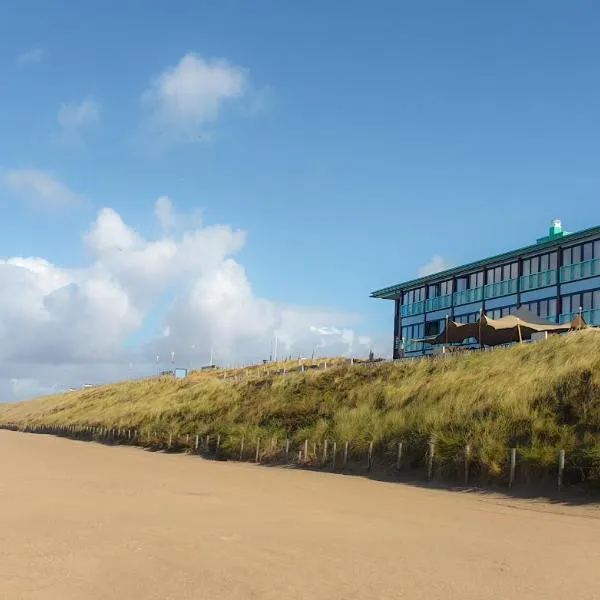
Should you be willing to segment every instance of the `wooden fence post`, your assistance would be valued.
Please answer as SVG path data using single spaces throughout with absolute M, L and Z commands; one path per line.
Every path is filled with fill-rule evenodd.
M 433 468 L 435 449 L 435 440 L 432 435 L 432 437 L 429 443 L 428 464 L 428 481 L 431 481 L 433 477 Z
M 347 441 L 346 440 L 344 448 L 343 461 L 343 465 L 345 466 L 347 465 L 348 457 L 349 442 Z
M 466 444 L 465 451 L 464 477 L 465 485 L 468 485 L 469 477 L 469 468 L 471 449 L 470 444 Z
M 399 443 L 398 441 L 397 454 L 396 469 L 399 471 L 401 468 L 402 453 L 403 447 L 403 442 L 400 441 Z
M 308 439 L 306 439 L 304 445 L 304 451 L 303 456 L 305 461 L 308 461 Z
M 288 439 L 286 439 L 285 456 L 286 462 L 288 459 L 290 447 L 290 440 Z
M 220 450 L 221 440 L 221 436 L 219 433 L 217 436 L 216 451 L 217 455 L 218 454 Z
M 244 448 L 244 444 L 245 440 L 244 436 L 242 436 L 240 450 L 240 462 L 243 458 Z
M 257 439 L 256 453 L 255 462 L 259 463 L 260 453 L 260 438 Z
M 326 463 L 328 458 L 328 441 L 326 438 L 324 442 L 323 457 L 323 462 Z
M 171 448 L 172 444 L 172 433 L 169 434 L 168 447 Z
M 196 435 L 195 442 L 195 450 L 198 451 L 199 447 L 199 435 Z
M 563 480 L 565 465 L 565 450 L 561 448 L 559 455 L 559 459 L 558 480 L 558 489 L 559 491 L 563 489 Z
M 333 442 L 332 459 L 332 469 L 335 470 L 336 464 L 337 444 L 337 442 L 335 441 Z
M 372 440 L 369 444 L 368 453 L 368 470 L 371 471 L 373 463 L 373 442 Z
M 509 487 L 512 487 L 513 484 L 515 479 L 516 463 L 516 448 L 511 448 L 510 463 Z

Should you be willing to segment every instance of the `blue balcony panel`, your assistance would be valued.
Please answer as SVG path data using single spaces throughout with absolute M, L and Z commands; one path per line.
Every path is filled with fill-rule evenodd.
M 517 304 L 517 297 L 515 293 L 514 295 L 506 296 L 498 298 L 490 299 L 485 301 L 486 311 L 492 310 L 493 309 L 500 308 Z
M 457 316 L 479 312 L 482 307 L 482 301 L 476 302 L 455 307 L 454 310 L 454 315 Z
M 436 311 L 437 312 L 427 313 L 426 318 L 427 321 L 433 321 L 443 319 L 447 316 L 451 317 L 450 316 L 451 314 L 451 310 L 449 307 L 448 309 Z
M 416 315 L 409 317 L 403 317 L 401 320 L 402 326 L 406 326 L 416 324 L 423 323 L 424 321 L 424 314 L 419 314 L 421 315 Z
M 561 284 L 561 294 L 565 295 L 582 291 L 590 290 L 600 288 L 600 277 L 595 277 L 588 279 L 575 281 Z
M 548 287 L 520 293 L 521 295 L 521 302 L 522 304 L 544 299 L 549 298 L 555 298 L 557 295 L 557 286 Z

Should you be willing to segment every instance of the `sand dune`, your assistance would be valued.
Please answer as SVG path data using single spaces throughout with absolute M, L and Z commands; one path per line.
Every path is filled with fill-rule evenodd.
M 600 597 L 597 572 L 600 551 L 599 509 L 572 509 L 544 504 L 416 488 L 335 475 L 207 461 L 195 457 L 155 454 L 132 448 L 113 448 L 45 436 L 0 431 L 0 598 L 45 600 L 184 599 L 404 599 L 588 599 Z

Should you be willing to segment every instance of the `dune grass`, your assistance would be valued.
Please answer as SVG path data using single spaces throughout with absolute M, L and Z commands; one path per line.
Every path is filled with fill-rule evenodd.
M 565 449 L 570 479 L 600 480 L 600 335 L 595 331 L 586 331 L 490 352 L 445 357 L 437 359 L 353 366 L 342 360 L 328 360 L 328 368 L 281 374 L 275 372 L 295 367 L 298 363 L 280 364 L 234 372 L 218 370 L 191 373 L 189 379 L 177 380 L 167 377 L 104 386 L 0 407 L 0 422 L 19 426 L 46 425 L 129 428 L 144 432 L 166 432 L 178 439 L 187 436 L 221 434 L 224 452 L 234 454 L 240 439 L 288 439 L 299 449 L 307 438 L 311 445 L 326 440 L 350 443 L 351 452 L 360 453 L 372 442 L 378 454 L 392 462 L 398 440 L 403 442 L 407 461 L 415 465 L 422 461 L 429 441 L 434 437 L 437 470 L 452 477 L 461 472 L 465 446 L 469 443 L 475 471 L 489 478 L 507 478 L 509 447 L 518 447 L 520 464 L 530 466 L 532 472 L 549 472 L 556 467 L 559 449 Z

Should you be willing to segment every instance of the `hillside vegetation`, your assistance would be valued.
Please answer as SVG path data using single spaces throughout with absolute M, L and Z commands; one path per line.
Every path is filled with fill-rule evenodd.
M 432 435 L 435 440 L 435 470 L 439 476 L 457 477 L 462 473 L 466 443 L 470 446 L 473 477 L 506 480 L 509 467 L 509 448 L 517 447 L 520 473 L 532 478 L 555 472 L 560 449 L 565 449 L 567 480 L 600 480 L 600 334 L 596 331 L 584 331 L 539 342 L 486 352 L 415 361 L 351 365 L 344 361 L 329 361 L 326 368 L 274 375 L 274 368 L 281 369 L 284 364 L 235 372 L 212 371 L 192 374 L 187 380 L 164 377 L 100 387 L 0 407 L 0 423 L 24 426 L 86 426 L 135 430 L 141 442 L 156 443 L 170 434 L 174 446 L 191 445 L 195 436 L 220 435 L 222 456 L 238 457 L 242 437 L 251 449 L 259 438 L 264 442 L 263 458 L 280 456 L 283 441 L 288 439 L 295 455 L 308 439 L 311 450 L 336 441 L 338 450 L 348 441 L 351 457 L 363 456 L 371 441 L 379 464 L 395 465 L 397 443 L 403 442 L 405 467 L 422 467 Z

